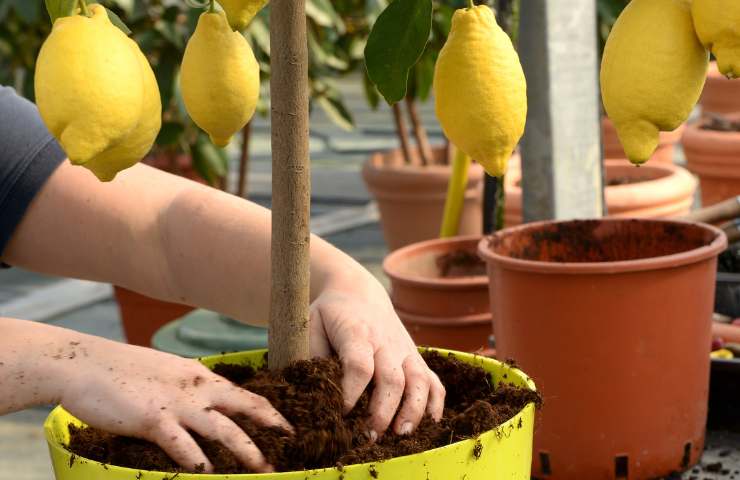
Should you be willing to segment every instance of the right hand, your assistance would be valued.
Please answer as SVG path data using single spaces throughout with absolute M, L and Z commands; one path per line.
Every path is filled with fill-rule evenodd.
M 63 370 L 59 376 L 61 397 L 60 402 L 68 411 L 89 425 L 116 434 L 146 439 L 157 444 L 178 464 L 189 471 L 193 471 L 201 464 L 207 473 L 213 472 L 213 466 L 187 430 L 194 431 L 205 438 L 219 442 L 233 452 L 240 461 L 252 471 L 263 473 L 272 472 L 273 468 L 246 433 L 227 417 L 243 413 L 259 425 L 278 427 L 292 433 L 293 428 L 282 415 L 275 410 L 265 398 L 240 388 L 212 372 L 196 361 L 145 348 L 122 344 L 95 337 L 77 335 L 48 362 L 59 362 Z

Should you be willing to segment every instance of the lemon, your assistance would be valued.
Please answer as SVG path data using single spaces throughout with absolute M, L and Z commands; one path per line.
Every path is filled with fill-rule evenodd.
M 717 59 L 718 67 L 721 73 L 731 78 L 740 78 L 740 3 L 736 0 L 694 0 L 692 4 L 693 21 L 697 35 L 704 46 L 712 52 Z
M 111 181 L 118 172 L 138 162 L 149 150 L 160 128 L 161 104 L 158 88 L 151 68 L 136 44 L 111 23 L 103 6 L 94 4 L 89 6 L 91 17 L 76 15 L 57 19 L 49 36 L 42 46 L 36 63 L 35 84 L 36 101 L 42 118 L 50 131 L 59 141 L 73 164 L 86 166 L 102 181 Z
M 492 10 L 486 5 L 457 10 L 453 16 L 450 34 L 437 59 L 434 76 L 435 108 L 438 119 L 448 139 L 465 153 L 482 165 L 490 175 L 501 176 L 506 172 L 507 162 L 524 131 L 527 110 L 526 81 L 518 56 L 508 36 L 497 24 Z
M 195 123 L 209 134 L 214 144 L 221 147 L 226 146 L 234 133 L 242 129 L 254 114 L 259 94 L 259 66 L 249 45 L 241 33 L 232 31 L 223 12 L 201 13 L 195 32 L 188 42 L 183 58 L 180 81 L 185 107 Z
M 632 0 L 617 19 L 605 46 L 600 75 L 603 102 L 607 114 L 614 123 L 621 143 L 630 161 L 635 164 L 643 164 L 652 154 L 659 143 L 659 131 L 672 131 L 686 121 L 700 95 L 705 80 L 708 63 L 708 54 L 693 31 L 690 0 Z
M 254 17 L 268 2 L 268 0 L 218 0 L 218 3 L 223 7 L 231 27 L 235 30 L 244 30 Z

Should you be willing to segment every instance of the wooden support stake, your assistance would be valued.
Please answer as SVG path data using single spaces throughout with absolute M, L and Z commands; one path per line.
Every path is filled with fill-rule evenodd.
M 307 48 L 305 0 L 272 0 L 270 9 L 271 75 L 272 166 L 272 245 L 271 250 L 272 274 L 271 305 L 269 331 L 269 368 L 274 369 L 283 368 L 292 362 L 309 358 L 309 248 L 310 171 L 309 148 Z
M 434 156 L 427 135 L 416 106 L 416 101 L 407 95 L 406 100 L 407 108 L 413 131 L 415 136 L 421 163 L 424 166 L 434 163 Z

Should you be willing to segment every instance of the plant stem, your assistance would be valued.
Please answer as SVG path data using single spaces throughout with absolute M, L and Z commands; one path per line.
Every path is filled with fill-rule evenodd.
M 214 0 L 210 0 L 208 12 L 210 13 L 214 13 L 216 12 L 215 8 L 215 4 Z
M 91 15 L 85 0 L 78 0 L 79 7 L 81 12 L 84 16 L 91 17 Z
M 495 232 L 504 228 L 505 203 L 505 176 L 502 175 L 496 179 L 497 184 L 496 197 L 495 216 L 496 220 L 495 225 Z
M 468 179 L 468 172 L 471 161 L 470 157 L 458 148 L 456 152 L 452 167 L 452 174 L 449 181 L 440 235 L 441 239 L 458 235 L 459 227 Z
M 310 232 L 309 228 L 310 194 L 310 169 L 308 135 L 308 63 L 305 0 L 273 0 L 270 13 L 271 74 L 270 85 L 272 135 L 272 190 L 271 301 L 269 331 L 269 367 L 274 370 L 282 368 L 295 361 L 309 359 L 309 262 Z
M 404 160 L 404 164 L 409 165 L 413 163 L 412 160 L 409 143 L 408 133 L 405 122 L 402 115 L 401 109 L 399 104 L 395 103 L 392 107 L 396 128 L 397 135 L 398 135 Z
M 426 166 L 432 163 L 434 159 L 431 147 L 425 130 L 418 113 L 415 100 L 409 96 L 406 96 L 406 102 L 407 108 L 416 140 L 422 165 Z
M 251 121 L 245 125 L 242 134 L 243 135 L 242 142 L 242 146 L 240 154 L 239 173 L 237 191 L 237 195 L 245 199 L 248 192 L 248 180 L 249 158 L 249 147 L 251 136 Z
M 475 7 L 474 0 L 468 0 L 469 8 L 473 8 Z

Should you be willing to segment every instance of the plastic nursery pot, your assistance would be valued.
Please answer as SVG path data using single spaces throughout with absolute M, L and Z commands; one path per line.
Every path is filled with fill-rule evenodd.
M 734 81 L 728 79 L 720 73 L 714 60 L 710 64 L 705 85 L 699 102 L 702 108 L 702 114 L 713 113 L 724 114 L 736 112 L 740 112 L 740 84 Z
M 154 299 L 115 285 L 114 292 L 118 305 L 124 333 L 128 343 L 143 346 L 150 347 L 152 338 L 157 331 L 166 324 L 187 314 L 192 311 L 194 307 Z
M 605 160 L 606 178 L 605 198 L 609 216 L 620 217 L 668 218 L 689 213 L 694 199 L 697 183 L 693 176 L 682 167 L 668 164 L 650 163 L 637 168 L 623 160 L 609 159 Z M 506 178 L 505 224 L 510 227 L 522 223 L 522 206 L 521 169 L 515 168 Z
M 663 220 L 627 219 L 601 219 L 581 221 L 534 223 L 504 230 L 480 242 L 479 250 L 488 263 L 497 351 L 500 358 L 515 358 L 521 367 L 537 378 L 545 403 L 535 440 L 533 477 L 553 479 L 658 479 L 694 464 L 700 458 L 704 443 L 710 363 L 711 324 L 717 256 L 726 246 L 726 238 L 720 230 L 703 224 Z
M 409 245 L 393 252 L 384 260 L 383 267 L 391 282 L 391 297 L 396 311 L 417 345 L 438 345 L 445 348 L 473 352 L 485 347 L 492 328 L 488 289 L 488 278 L 484 272 L 476 275 L 443 278 L 437 260 L 444 255 L 462 251 L 467 252 L 477 259 L 477 247 L 481 236 L 460 237 L 431 240 Z
M 613 123 L 608 117 L 604 116 L 601 121 L 602 125 L 602 138 L 604 158 L 620 159 L 622 163 L 630 164 L 626 159 L 626 155 L 617 135 L 616 129 Z M 656 150 L 647 163 L 673 164 L 675 146 L 679 141 L 684 127 L 683 125 L 671 132 L 660 132 L 659 144 Z
M 403 164 L 403 156 L 400 149 L 373 154 L 365 164 L 362 171 L 363 178 L 368 189 L 374 197 L 378 205 L 384 237 L 389 250 L 394 250 L 409 244 L 438 237 L 440 229 L 451 168 L 450 164 L 442 165 L 445 152 L 444 147 L 435 147 L 433 152 L 437 161 L 432 166 L 407 165 Z M 459 231 L 459 235 L 482 235 L 482 202 L 484 171 L 479 164 L 471 164 Z M 413 154 L 418 155 L 417 150 L 412 150 Z
M 689 125 L 681 138 L 689 170 L 699 176 L 703 206 L 708 206 L 740 194 L 740 163 L 738 159 L 740 152 L 740 132 L 730 132 L 701 129 L 701 123 Z M 740 118 L 740 113 L 728 117 L 736 120 Z
M 530 474 L 534 417 L 534 404 L 529 404 L 511 419 L 494 430 L 483 433 L 476 439 L 467 440 L 417 454 L 374 463 L 345 466 L 341 471 L 335 468 L 270 474 L 222 475 L 180 474 L 175 476 L 180 480 L 230 480 L 245 479 L 282 480 L 304 480 L 308 478 L 319 480 L 368 480 L 372 478 L 401 479 L 415 480 L 465 478 L 469 480 L 530 480 Z M 57 407 L 50 415 L 45 423 L 45 432 L 57 480 L 160 480 L 174 476 L 160 472 L 148 472 L 102 464 L 72 455 L 65 447 L 69 440 L 68 424 L 82 425 L 80 421 L 74 418 L 61 407 Z M 535 390 L 534 384 L 523 372 L 491 359 L 475 355 L 438 350 L 442 354 L 451 353 L 460 360 L 480 366 L 491 374 L 492 382 L 504 382 Z M 265 350 L 202 358 L 204 365 L 211 367 L 218 363 L 244 364 L 249 363 L 256 367 L 263 365 Z

